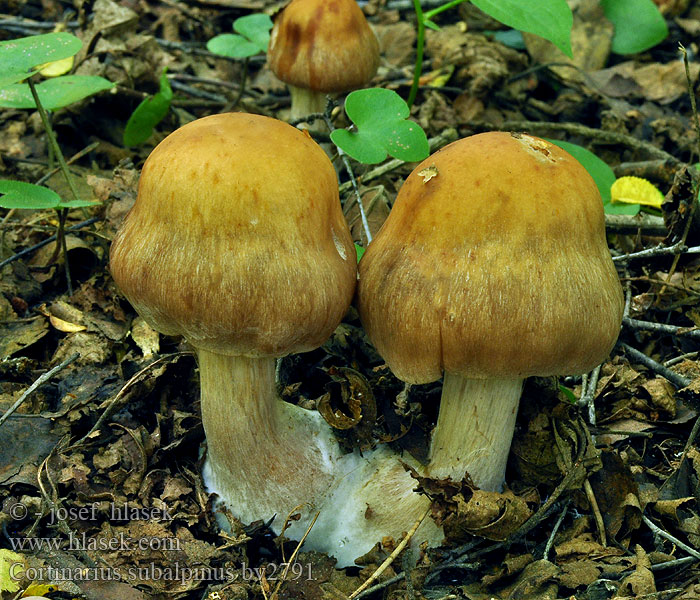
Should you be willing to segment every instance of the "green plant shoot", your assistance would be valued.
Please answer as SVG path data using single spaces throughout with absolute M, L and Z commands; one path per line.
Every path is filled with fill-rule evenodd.
M 429 154 L 429 144 L 425 133 L 419 125 L 407 120 L 410 111 L 405 101 L 393 91 L 379 88 L 352 91 L 347 97 L 345 104 L 346 113 L 355 126 L 357 130 L 337 129 L 330 134 L 333 143 L 354 159 L 366 164 L 375 164 L 384 160 L 388 155 L 407 162 L 415 162 L 425 159 Z
M 136 146 L 146 141 L 153 133 L 155 127 L 167 114 L 170 108 L 173 94 L 165 69 L 160 78 L 160 89 L 158 93 L 143 100 L 134 111 L 127 122 L 123 136 L 123 142 L 125 146 Z
M 63 255 L 68 292 L 72 295 L 72 288 L 65 236 L 65 226 L 69 208 L 90 206 L 96 202 L 80 199 L 52 127 L 46 109 L 61 108 L 99 92 L 113 87 L 112 82 L 97 76 L 60 75 L 37 84 L 33 80 L 40 68 L 52 63 L 72 57 L 81 49 L 82 43 L 78 38 L 70 34 L 58 32 L 0 42 L 0 107 L 37 109 L 47 136 L 49 148 L 58 161 L 59 167 L 72 194 L 72 200 L 65 200 L 48 188 L 24 182 L 0 180 L 0 206 L 5 208 L 48 209 L 56 210 L 58 217 L 55 258 L 60 250 Z

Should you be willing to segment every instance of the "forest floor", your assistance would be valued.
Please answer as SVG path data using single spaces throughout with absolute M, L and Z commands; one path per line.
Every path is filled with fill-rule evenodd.
M 295 562 L 304 567 L 281 576 L 280 564 L 296 544 L 277 540 L 264 523 L 235 523 L 231 534 L 219 533 L 200 474 L 204 436 L 198 405 L 198 375 L 194 357 L 182 339 L 158 335 L 138 317 L 111 280 L 108 268 L 109 242 L 135 199 L 140 168 L 153 147 L 174 129 L 198 117 L 237 109 L 285 119 L 290 97 L 259 55 L 246 62 L 221 58 L 205 51 L 206 40 L 230 30 L 233 19 L 282 4 L 265 0 L 107 0 L 82 2 L 0 0 L 0 40 L 46 32 L 68 17 L 66 28 L 84 41 L 75 72 L 102 76 L 117 84 L 115 90 L 54 112 L 52 121 L 61 144 L 82 196 L 100 201 L 98 207 L 70 212 L 68 248 L 73 294 L 68 293 L 64 271 L 51 246 L 33 247 L 56 232 L 54 211 L 2 211 L 0 235 L 0 416 L 37 381 L 18 410 L 0 426 L 0 596 L 129 600 L 152 598 L 220 599 L 271 598 L 343 599 L 359 587 L 394 549 L 397 540 L 384 540 L 355 567 L 335 570 L 333 558 L 302 550 Z M 503 28 L 467 2 L 439 16 L 440 32 L 428 31 L 423 80 L 411 115 L 437 143 L 487 130 L 515 130 L 581 144 L 609 164 L 617 175 L 646 177 L 667 196 L 661 209 L 638 216 L 608 217 L 608 242 L 617 257 L 659 246 L 673 248 L 617 261 L 628 306 L 619 343 L 600 370 L 585 378 L 531 379 L 526 383 L 506 478 L 511 497 L 493 496 L 469 518 L 461 513 L 447 547 L 422 553 L 416 566 L 399 556 L 362 597 L 502 599 L 700 599 L 700 452 L 696 443 L 700 388 L 700 259 L 700 215 L 694 190 L 698 143 L 679 42 L 689 50 L 691 86 L 696 87 L 700 2 L 661 2 L 671 35 L 648 53 L 623 57 L 609 53 L 612 30 L 595 1 L 576 3 L 574 38 L 575 68 L 550 45 L 526 35 L 524 47 L 505 47 L 488 32 Z M 352 367 L 371 392 L 381 417 L 372 442 L 392 437 L 388 422 L 405 435 L 392 443 L 421 455 L 436 417 L 440 383 L 411 387 L 408 397 L 366 340 L 353 308 L 329 342 L 316 351 L 282 360 L 280 391 L 287 401 L 309 405 L 328 392 L 339 402 L 356 386 L 333 367 Z M 412 77 L 416 35 L 411 2 L 373 0 L 362 6 L 380 41 L 383 61 L 372 83 L 407 96 Z M 34 111 L 0 109 L 0 172 L 3 178 L 35 183 L 49 172 L 46 136 Z M 413 163 L 380 172 L 353 162 L 372 232 L 378 231 Z M 147 142 L 135 148 L 123 147 L 122 133 L 129 116 L 145 95 L 155 93 L 165 66 L 175 94 L 171 110 Z M 356 243 L 366 242 L 348 185 L 341 194 Z M 59 175 L 54 173 L 45 183 L 60 193 L 67 192 Z M 475 490 L 459 488 L 460 503 L 467 506 Z M 238 89 L 244 67 L 248 76 L 242 95 Z M 153 542 L 121 545 L 121 539 Z M 436 513 L 455 509 L 448 501 Z

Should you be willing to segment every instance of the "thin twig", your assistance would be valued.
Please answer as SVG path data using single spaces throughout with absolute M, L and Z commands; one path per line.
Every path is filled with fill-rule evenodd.
M 368 245 L 372 240 L 372 236 L 360 193 L 358 184 L 351 166 L 349 158 L 345 152 L 338 146 L 336 146 L 340 158 L 350 179 L 351 184 L 354 192 L 367 242 Z M 331 134 L 335 129 L 330 116 L 330 111 L 332 108 L 329 103 L 326 111 L 322 116 Z
M 663 236 L 667 235 L 668 231 L 662 218 L 657 216 L 644 213 L 640 213 L 636 215 L 615 215 L 605 214 L 605 220 L 606 230 L 613 233 L 628 234 L 634 235 L 640 232 L 646 235 Z
M 603 518 L 593 490 L 588 477 L 583 481 L 583 488 L 590 505 L 593 515 L 601 546 L 606 547 L 607 543 L 606 533 Z
M 667 368 L 636 349 L 624 343 L 620 342 L 618 344 L 629 356 L 635 362 L 640 363 L 659 375 L 665 378 L 677 388 L 684 388 L 691 384 L 691 380 L 676 373 Z
M 56 240 L 56 234 L 55 234 L 34 245 L 21 251 L 10 257 L 0 262 L 0 269 L 17 260 L 32 253 Z M 76 231 L 102 220 L 103 217 L 93 217 L 65 229 L 66 232 Z
M 405 577 L 405 573 L 402 572 L 386 580 L 376 584 L 364 590 L 356 596 L 355 596 L 354 600 L 359 600 L 376 592 L 384 589 L 389 586 L 399 582 Z
M 700 552 L 699 552 L 673 536 L 653 523 L 646 515 L 642 514 L 642 519 L 647 526 L 656 534 L 664 538 L 685 551 L 697 560 L 700 560 Z
M 683 241 L 679 241 L 671 246 L 658 246 L 640 251 L 613 257 L 613 261 L 617 263 L 627 262 L 642 258 L 651 258 L 663 256 L 700 253 L 700 246 L 687 247 Z
M 601 365 L 598 365 L 591 373 L 584 376 L 583 381 L 581 397 L 578 403 L 579 405 L 588 409 L 588 413 L 589 423 L 594 426 L 596 425 L 595 408 L 594 398 L 600 374 Z
M 286 567 L 279 580 L 278 584 L 270 597 L 271 600 L 275 600 L 282 586 L 286 581 L 286 577 L 297 555 L 316 522 L 320 514 L 319 510 L 315 515 L 306 530 L 289 559 L 286 563 Z
M 0 418 L 0 426 L 10 417 L 35 390 L 46 382 L 57 373 L 80 357 L 80 353 L 75 353 L 68 358 L 42 375 L 26 389 L 18 399 Z
M 543 552 L 543 560 L 548 560 L 549 554 L 555 537 L 568 511 L 571 501 L 570 497 L 566 501 L 562 510 L 553 527 Z
M 138 381 L 149 371 L 154 367 L 164 362 L 190 354 L 189 352 L 179 352 L 162 356 L 155 360 L 131 377 L 124 385 L 109 403 L 96 422 L 88 432 L 70 447 L 71 450 L 83 444 L 95 431 L 99 430 L 108 418 L 121 406 L 120 403 L 126 392 L 132 385 Z
M 665 334 L 675 335 L 687 337 L 700 340 L 700 329 L 693 327 L 681 327 L 665 324 L 634 319 L 625 316 L 622 322 L 624 326 L 634 330 L 642 330 Z
M 662 570 L 670 568 L 676 569 L 683 566 L 696 562 L 698 560 L 694 557 L 690 556 L 677 559 L 663 562 L 652 565 L 649 567 L 651 571 L 655 571 Z
M 348 597 L 348 600 L 352 600 L 356 598 L 384 573 L 384 571 L 388 568 L 407 545 L 423 521 L 430 512 L 429 507 L 420 518 L 415 523 L 407 533 L 391 554 L 377 569 L 367 580 Z

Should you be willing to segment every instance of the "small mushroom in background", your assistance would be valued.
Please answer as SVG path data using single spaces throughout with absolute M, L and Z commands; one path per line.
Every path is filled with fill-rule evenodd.
M 292 0 L 276 18 L 271 35 L 267 56 L 268 64 L 277 77 L 289 86 L 292 102 L 290 120 L 298 120 L 312 113 L 322 113 L 326 106 L 326 95 L 350 91 L 364 86 L 376 73 L 379 63 L 379 45 L 362 12 L 355 0 Z
M 383 227 L 367 249 L 359 265 L 358 306 L 362 323 L 374 345 L 398 378 L 409 383 L 429 383 L 445 375 L 439 415 L 432 437 L 427 477 L 461 480 L 468 473 L 476 485 L 488 491 L 501 491 L 524 377 L 586 373 L 606 358 L 618 337 L 623 311 L 623 294 L 606 242 L 602 202 L 597 187 L 585 169 L 565 151 L 549 142 L 527 135 L 491 131 L 451 143 L 419 165 L 406 180 Z
M 230 113 L 198 119 L 175 131 L 156 147 L 142 169 L 137 201 L 116 235 L 111 248 L 111 272 L 120 289 L 142 317 L 160 333 L 184 336 L 196 351 L 201 381 L 201 412 L 208 445 L 205 481 L 243 522 L 277 516 L 277 529 L 295 506 L 323 498 L 334 481 L 340 452 L 330 429 L 319 414 L 282 401 L 276 394 L 275 370 L 277 357 L 318 348 L 331 334 L 348 309 L 356 284 L 356 253 L 341 209 L 335 172 L 327 156 L 309 136 L 281 121 L 252 114 Z

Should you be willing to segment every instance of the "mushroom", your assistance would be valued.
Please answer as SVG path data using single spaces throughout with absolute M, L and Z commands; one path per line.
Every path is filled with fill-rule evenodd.
M 276 396 L 276 358 L 317 348 L 328 338 L 346 312 L 356 285 L 356 253 L 340 206 L 335 172 L 327 156 L 308 135 L 278 120 L 252 114 L 232 113 L 206 117 L 192 122 L 172 133 L 156 147 L 143 166 L 137 199 L 113 241 L 110 258 L 113 279 L 136 310 L 157 332 L 184 336 L 196 351 L 201 381 L 201 413 L 208 444 L 205 480 L 236 516 L 246 522 L 278 515 L 277 530 L 289 512 L 302 503 L 321 504 L 336 480 L 341 453 L 329 427 L 319 414 L 282 401 Z
M 276 18 L 271 35 L 267 56 L 268 64 L 278 78 L 288 84 L 292 100 L 290 120 L 298 120 L 311 113 L 324 112 L 327 94 L 345 92 L 362 87 L 375 75 L 379 62 L 379 48 L 377 40 L 355 0 L 292 0 Z
M 522 134 L 491 131 L 454 142 L 421 163 L 407 178 L 383 227 L 367 249 L 359 265 L 358 306 L 362 323 L 376 348 L 397 377 L 408 383 L 428 383 L 444 377 L 439 416 L 432 434 L 429 461 L 425 472 L 429 477 L 461 480 L 467 473 L 482 490 L 501 491 L 524 377 L 585 373 L 605 359 L 618 337 L 623 307 L 621 287 L 606 244 L 603 209 L 598 189 L 584 168 L 570 154 L 544 140 Z

